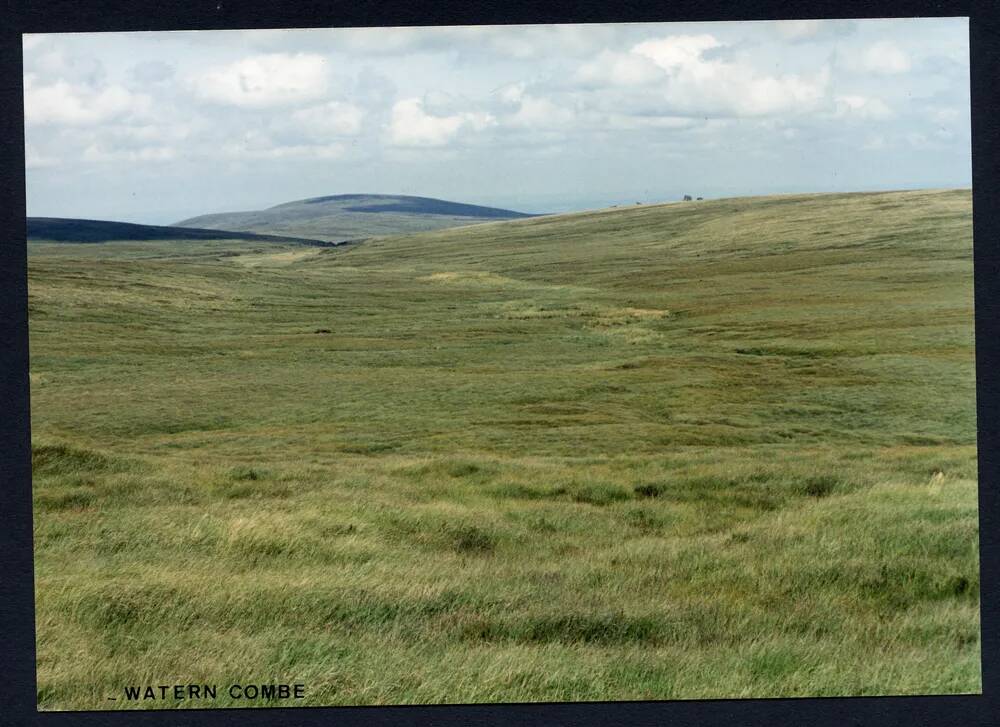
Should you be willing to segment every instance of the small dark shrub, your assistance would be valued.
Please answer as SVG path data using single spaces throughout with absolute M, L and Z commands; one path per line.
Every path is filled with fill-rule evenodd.
M 664 492 L 665 488 L 663 485 L 657 484 L 645 484 L 641 485 L 638 485 L 633 488 L 634 493 L 639 497 L 646 498 L 654 498 L 659 496 Z
M 544 499 L 556 499 L 566 495 L 568 491 L 566 487 L 562 486 L 551 487 L 545 486 L 535 486 L 516 483 L 502 483 L 491 489 L 492 494 L 498 497 L 533 500 Z
M 447 466 L 447 473 L 452 477 L 465 477 L 476 474 L 482 470 L 481 466 L 473 462 L 453 462 Z
M 970 589 L 971 584 L 968 578 L 964 576 L 954 576 L 948 580 L 947 589 L 949 591 L 954 595 L 959 596 L 967 593 Z
M 803 490 L 806 495 L 813 497 L 824 497 L 830 495 L 838 484 L 838 480 L 834 477 L 829 475 L 821 475 L 807 478 L 803 485 Z
M 477 553 L 481 554 L 492 553 L 496 546 L 496 538 L 491 534 L 475 526 L 470 525 L 459 528 L 453 534 L 454 549 L 461 553 Z

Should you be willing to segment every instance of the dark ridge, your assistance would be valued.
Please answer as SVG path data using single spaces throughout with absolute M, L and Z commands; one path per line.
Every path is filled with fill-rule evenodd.
M 500 219 L 521 218 L 530 217 L 534 215 L 498 208 L 460 203 L 432 198 L 402 195 L 382 195 L 344 194 L 312 198 L 281 204 L 269 209 L 278 209 L 301 205 L 308 205 L 339 201 L 344 202 L 356 201 L 360 204 L 342 207 L 345 211 L 369 213 L 394 212 Z
M 148 225 L 110 221 L 60 218 L 28 217 L 27 222 L 27 237 L 31 239 L 73 243 L 99 243 L 117 241 L 192 240 L 244 240 L 254 242 L 266 242 L 328 247 L 337 246 L 351 241 L 329 242 L 313 239 L 209 229 Z
M 391 212 L 398 212 L 418 214 L 448 215 L 495 219 L 507 219 L 528 217 L 532 215 L 500 209 L 440 201 L 418 202 L 402 201 L 394 203 L 344 207 L 348 211 L 368 213 Z
M 311 198 L 284 203 L 274 206 L 268 209 L 279 209 L 283 207 L 304 204 L 313 204 L 334 201 L 339 201 L 360 200 L 369 199 L 377 195 L 351 194 L 343 194 L 341 195 L 333 195 Z

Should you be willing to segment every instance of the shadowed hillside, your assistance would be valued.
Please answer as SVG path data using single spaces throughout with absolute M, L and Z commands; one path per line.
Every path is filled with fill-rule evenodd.
M 264 210 L 203 215 L 182 221 L 178 225 L 274 234 L 306 236 L 329 240 L 388 235 L 463 226 L 491 220 L 524 218 L 531 216 L 519 212 L 421 197 L 388 195 L 347 194 L 313 198 L 285 203 Z
M 297 244 L 315 246 L 328 246 L 332 243 L 320 240 L 214 229 L 182 228 L 85 219 L 31 217 L 27 219 L 27 239 L 54 242 L 87 243 L 155 241 L 185 241 L 238 240 L 285 244 Z

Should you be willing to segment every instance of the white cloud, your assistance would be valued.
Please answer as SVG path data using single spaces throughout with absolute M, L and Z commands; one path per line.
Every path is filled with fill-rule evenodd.
M 221 149 L 222 156 L 240 159 L 333 159 L 340 158 L 345 152 L 343 145 L 337 144 L 313 145 L 308 144 L 282 145 L 263 148 L 252 148 L 231 142 L 224 145 Z
M 868 151 L 880 151 L 888 148 L 889 145 L 885 136 L 880 134 L 870 134 L 862 145 L 861 148 Z
M 524 95 L 519 99 L 517 111 L 504 119 L 505 123 L 517 127 L 540 128 L 546 129 L 570 126 L 576 118 L 572 110 L 559 106 L 548 99 Z
M 570 56 L 582 56 L 591 55 L 599 49 L 613 43 L 622 30 L 623 26 L 603 25 L 531 25 L 510 27 L 498 26 L 479 26 L 470 34 L 471 28 L 464 28 L 462 35 L 468 49 L 482 50 L 517 60 L 535 60 L 547 55 Z
M 521 60 L 528 60 L 538 57 L 540 49 L 539 44 L 528 37 L 509 34 L 505 34 L 486 38 L 488 48 L 498 54 Z
M 911 132 L 904 135 L 904 140 L 913 148 L 922 150 L 934 148 L 935 144 L 924 134 L 920 132 Z
M 388 135 L 390 143 L 397 146 L 442 146 L 448 143 L 463 129 L 481 130 L 496 123 L 495 116 L 482 112 L 465 112 L 444 116 L 431 115 L 425 110 L 423 102 L 417 98 L 410 98 L 396 102 L 392 109 Z
M 56 166 L 60 163 L 57 157 L 41 154 L 33 144 L 27 143 L 25 147 L 25 164 L 27 169 L 36 169 Z
M 329 41 L 351 51 L 372 55 L 405 53 L 419 50 L 434 43 L 434 36 L 448 33 L 450 28 L 428 28 L 389 27 L 385 28 L 350 28 L 331 33 Z
M 495 90 L 493 94 L 500 103 L 510 106 L 519 104 L 524 95 L 526 88 L 526 84 L 522 82 L 513 83 L 507 84 Z
M 951 126 L 966 120 L 967 116 L 961 109 L 953 107 L 943 107 L 932 110 L 930 114 L 930 119 L 936 124 L 942 127 Z
M 23 51 L 30 51 L 36 49 L 45 42 L 49 37 L 45 34 L 24 34 L 22 37 L 22 45 Z
M 575 79 L 584 84 L 627 86 L 639 86 L 664 78 L 664 72 L 652 58 L 638 52 L 628 53 L 616 53 L 606 50 L 601 52 L 595 60 L 584 64 L 576 72 Z
M 25 38 L 26 161 L 32 172 L 33 195 L 51 194 L 74 204 L 112 205 L 94 192 L 93 179 L 119 179 L 123 188 L 151 167 L 147 180 L 186 179 L 186 184 L 162 185 L 167 194 L 200 196 L 214 175 L 239 167 L 245 171 L 229 189 L 302 188 L 329 184 L 329 166 L 311 159 L 337 159 L 338 179 L 375 190 L 389 178 L 401 189 L 435 191 L 459 198 L 477 186 L 482 199 L 503 187 L 512 170 L 532 168 L 524 184 L 540 189 L 572 184 L 592 190 L 645 185 L 669 176 L 658 160 L 675 157 L 728 184 L 741 175 L 757 184 L 745 163 L 752 150 L 772 150 L 781 160 L 772 172 L 804 183 L 831 172 L 823 164 L 865 164 L 865 174 L 892 176 L 959 165 L 968 155 L 967 23 L 958 20 L 929 19 L 898 21 L 591 25 L 137 34 L 56 34 Z M 950 152 L 946 155 L 898 154 L 882 168 L 875 160 L 920 145 Z M 116 163 L 114 175 L 88 172 L 98 161 Z M 507 171 L 482 175 L 490 163 Z M 266 165 L 269 174 L 244 174 Z M 125 191 L 123 209 L 136 201 Z
M 39 85 L 32 74 L 26 74 L 24 82 L 25 123 L 35 125 L 47 124 L 66 125 L 94 125 L 104 123 L 128 115 L 140 115 L 148 111 L 152 100 L 144 94 L 135 94 L 118 85 L 112 85 L 97 89 L 88 86 L 71 84 L 61 80 L 49 85 Z
M 355 136 L 361 131 L 364 113 L 361 109 L 350 103 L 332 101 L 327 103 L 298 110 L 292 114 L 292 118 L 299 129 L 312 139 L 323 139 L 331 137 Z
M 424 111 L 431 116 L 442 117 L 459 115 L 467 109 L 475 107 L 477 103 L 462 95 L 435 89 L 424 94 L 421 100 Z
M 516 81 L 497 87 L 491 94 L 494 122 L 504 129 L 545 133 L 557 131 L 563 134 L 603 133 L 616 130 L 674 130 L 691 128 L 703 116 L 760 117 L 807 113 L 828 106 L 829 68 L 823 67 L 809 76 L 792 75 L 774 76 L 758 72 L 752 65 L 705 55 L 709 51 L 728 48 L 711 34 L 669 36 L 642 41 L 624 52 L 600 51 L 592 60 L 581 63 L 569 79 L 537 82 Z M 412 99 L 396 103 L 392 125 L 395 144 L 444 146 L 456 135 L 467 117 L 456 110 L 469 107 L 467 100 L 462 106 L 446 94 L 428 94 L 422 103 Z M 875 103 L 865 110 L 874 115 L 881 110 Z M 560 141 L 549 133 L 549 142 Z
M 748 63 L 731 61 L 705 57 L 705 52 L 725 47 L 714 36 L 704 34 L 689 36 L 671 36 L 639 43 L 631 49 L 631 53 L 648 58 L 667 73 L 662 90 L 665 111 L 672 110 L 697 115 L 717 115 L 756 116 L 781 113 L 798 113 L 815 110 L 824 98 L 829 81 L 829 70 L 824 68 L 810 76 L 798 75 L 771 76 L 760 73 Z
M 326 58 L 322 55 L 302 53 L 292 54 L 275 53 L 252 56 L 233 63 L 192 76 L 188 79 L 196 94 L 206 101 L 243 107 L 260 108 L 280 106 L 316 100 L 326 92 L 329 84 L 329 70 Z
M 642 42 L 632 48 L 631 52 L 652 59 L 655 64 L 668 71 L 676 71 L 684 67 L 695 68 L 709 64 L 702 60 L 702 54 L 707 50 L 720 47 L 722 44 L 712 36 L 707 34 L 692 36 L 678 35 Z
M 775 27 L 779 34 L 788 39 L 796 40 L 806 38 L 810 38 L 818 34 L 821 29 L 823 20 L 802 19 L 788 20 L 778 22 Z
M 835 116 L 843 118 L 853 118 L 865 120 L 883 120 L 891 118 L 893 114 L 892 110 L 882 100 L 858 95 L 840 95 L 834 98 L 835 106 Z
M 688 117 L 632 115 L 617 113 L 589 113 L 583 116 L 584 122 L 588 128 L 605 131 L 647 129 L 675 130 L 692 128 L 702 122 Z
M 904 73 L 910 70 L 912 66 L 912 62 L 908 53 L 891 41 L 878 41 L 857 54 L 851 55 L 844 58 L 842 65 L 848 70 L 858 73 L 866 73 L 882 75 L 892 75 Z
M 856 28 L 856 21 L 846 20 L 818 19 L 797 19 L 793 20 L 775 21 L 773 26 L 781 38 L 791 42 L 816 41 L 831 37 L 845 36 L 853 33 Z
M 56 80 L 61 80 L 76 84 L 95 86 L 101 85 L 106 76 L 104 67 L 100 60 L 92 55 L 71 54 L 63 49 L 55 47 L 42 52 L 30 54 L 26 61 L 26 67 L 44 77 Z
M 368 55 L 400 55 L 413 53 L 458 52 L 465 54 L 485 54 L 522 61 L 535 60 L 548 56 L 582 56 L 591 55 L 601 48 L 616 44 L 617 39 L 628 32 L 628 26 L 598 24 L 584 25 L 539 25 L 516 26 L 393 27 L 340 29 L 323 31 L 310 31 L 307 37 L 326 49 L 332 48 Z M 269 37 L 254 38 L 279 46 L 287 38 L 273 34 Z
M 185 123 L 173 124 L 150 123 L 148 124 L 132 125 L 112 128 L 111 131 L 119 138 L 143 144 L 150 143 L 177 142 L 182 141 L 190 137 L 194 130 L 194 125 Z
M 238 138 L 231 138 L 216 148 L 205 149 L 205 153 L 214 156 L 220 156 L 232 159 L 279 159 L 302 158 L 330 159 L 342 156 L 345 150 L 342 144 L 334 143 L 320 143 L 312 144 L 299 141 L 287 142 L 278 141 L 271 133 L 257 128 L 242 133 Z
M 173 66 L 161 61 L 149 61 L 139 63 L 131 67 L 129 71 L 130 80 L 137 85 L 142 86 L 147 86 L 164 83 L 170 80 L 174 75 L 174 70 Z
M 123 149 L 111 148 L 100 143 L 93 143 L 84 150 L 83 157 L 84 161 L 93 162 L 118 162 L 122 161 L 137 162 L 164 162 L 174 160 L 177 156 L 177 151 L 171 146 L 148 146 L 132 149 Z

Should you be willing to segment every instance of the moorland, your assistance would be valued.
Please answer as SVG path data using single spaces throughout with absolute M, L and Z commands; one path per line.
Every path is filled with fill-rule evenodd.
M 721 199 L 518 219 L 367 239 L 361 244 L 330 248 L 242 239 L 116 241 L 98 245 L 29 241 L 29 293 L 39 708 L 44 709 L 234 706 L 223 693 L 213 702 L 108 702 L 127 684 L 304 682 L 307 704 L 449 703 L 962 693 L 981 691 L 971 199 L 968 189 Z

